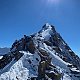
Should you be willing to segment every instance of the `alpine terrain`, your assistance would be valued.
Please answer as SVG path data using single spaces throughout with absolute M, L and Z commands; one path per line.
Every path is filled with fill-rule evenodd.
M 5 54 L 9 52 L 10 49 L 6 47 L 2 48 L 0 48 L 0 56 Z
M 12 45 L 9 52 L 1 57 L 0 60 L 0 80 L 80 80 L 80 59 L 71 49 L 68 45 L 63 39 L 60 35 L 61 34 L 57 33 L 53 25 L 48 25 L 50 24 L 46 23 L 39 32 L 36 33 L 32 35 L 28 36 L 24 35 L 24 37 L 19 40 L 15 40 L 15 41 Z

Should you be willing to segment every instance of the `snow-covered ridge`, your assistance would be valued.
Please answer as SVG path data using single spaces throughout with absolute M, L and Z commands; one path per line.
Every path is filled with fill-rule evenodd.
M 0 80 L 35 80 L 33 79 L 38 80 L 36 79 L 41 80 L 80 80 L 80 60 L 78 56 L 73 52 L 67 44 L 62 38 L 59 33 L 56 32 L 54 26 L 50 25 L 51 24 L 46 23 L 39 32 L 30 36 L 26 36 L 18 41 L 15 45 L 13 45 L 9 53 L 9 54 L 2 56 L 0 62 L 1 62 L 0 67 Z M 7 57 L 7 61 L 6 59 Z M 4 64 L 4 68 L 3 66 Z

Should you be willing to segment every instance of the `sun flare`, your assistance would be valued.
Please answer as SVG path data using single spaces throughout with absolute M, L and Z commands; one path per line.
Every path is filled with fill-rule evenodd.
M 55 4 L 57 4 L 61 1 L 59 0 L 48 0 L 48 3 Z

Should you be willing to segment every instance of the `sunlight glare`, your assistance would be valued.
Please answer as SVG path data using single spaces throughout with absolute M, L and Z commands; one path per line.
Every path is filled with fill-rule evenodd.
M 46 0 L 49 2 L 47 3 L 53 4 L 57 4 L 61 1 L 59 0 Z

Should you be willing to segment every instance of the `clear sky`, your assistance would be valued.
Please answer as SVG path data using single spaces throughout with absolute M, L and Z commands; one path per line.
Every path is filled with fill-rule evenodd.
M 80 0 L 0 0 L 0 47 L 10 47 L 12 43 L 13 43 L 15 39 L 20 39 L 24 34 L 29 35 L 40 30 L 43 25 L 48 22 L 49 23 L 53 25 L 55 25 L 56 30 L 60 33 L 64 40 L 67 42 L 74 52 L 76 52 L 79 56 L 80 54 Z

